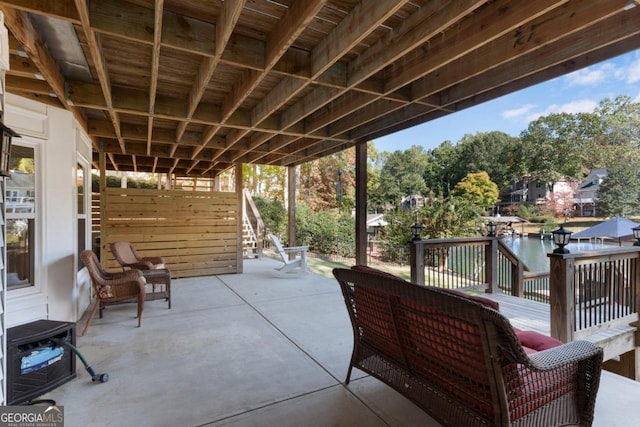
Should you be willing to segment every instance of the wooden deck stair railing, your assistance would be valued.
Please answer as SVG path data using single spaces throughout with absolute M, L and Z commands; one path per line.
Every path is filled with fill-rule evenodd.
M 501 292 L 511 295 L 548 303 L 548 273 L 531 272 L 528 266 L 506 245 L 499 239 L 487 237 L 451 239 L 437 239 L 423 240 L 410 247 L 417 252 L 411 255 L 412 279 L 414 283 L 424 284 L 426 281 L 437 286 L 447 288 L 466 288 L 473 287 L 490 292 Z
M 243 190 L 243 255 L 245 258 L 254 257 L 261 258 L 263 253 L 265 233 L 265 225 L 253 200 L 249 191 L 246 189 Z

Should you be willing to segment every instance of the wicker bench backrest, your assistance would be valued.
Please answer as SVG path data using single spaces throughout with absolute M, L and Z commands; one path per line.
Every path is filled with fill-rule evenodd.
M 578 363 L 568 365 L 560 375 L 556 372 L 539 373 L 534 371 L 508 320 L 498 312 L 481 304 L 436 288 L 420 286 L 391 277 L 344 269 L 337 269 L 333 271 L 340 284 L 354 329 L 354 350 L 351 364 L 379 378 L 399 391 L 446 425 L 515 425 L 514 420 L 519 417 L 524 426 L 529 416 L 555 399 L 559 403 L 542 414 L 544 421 L 567 406 L 567 420 L 575 420 L 578 416 L 573 395 L 576 391 Z M 596 369 L 597 356 L 589 369 Z M 591 414 L 587 412 L 586 419 L 588 425 Z

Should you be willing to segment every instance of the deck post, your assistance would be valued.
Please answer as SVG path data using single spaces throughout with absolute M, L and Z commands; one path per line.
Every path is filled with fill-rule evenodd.
M 550 328 L 551 336 L 565 343 L 573 341 L 575 328 L 575 307 L 573 287 L 575 260 L 571 255 L 551 253 L 547 255 L 550 259 L 549 297 L 550 301 Z
M 296 166 L 289 166 L 287 169 L 287 178 L 288 222 L 287 232 L 288 246 L 296 246 L 296 235 L 295 212 L 295 207 L 296 199 L 295 201 L 296 187 Z M 296 255 L 290 252 L 289 259 L 293 259 Z
M 516 264 L 512 264 L 512 290 L 513 296 L 519 297 L 521 298 L 525 298 L 524 291 L 524 265 L 521 261 Z
M 367 265 L 367 172 L 367 142 L 356 144 L 355 151 L 355 176 L 356 180 L 355 189 L 355 234 L 356 240 L 355 244 L 356 254 L 356 264 L 361 265 Z
M 409 241 L 410 253 L 410 258 L 411 282 L 417 284 L 421 285 L 425 285 L 425 277 L 424 254 L 424 246 L 422 241 Z
M 484 292 L 490 293 L 494 293 L 498 292 L 498 270 L 498 263 L 497 259 L 498 251 L 498 237 L 490 237 L 490 242 L 485 247 L 485 279 L 487 283 L 487 288 Z

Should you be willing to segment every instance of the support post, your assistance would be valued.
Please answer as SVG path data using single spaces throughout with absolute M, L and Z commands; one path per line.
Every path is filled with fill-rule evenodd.
M 295 203 L 296 181 L 296 166 L 289 166 L 287 169 L 287 176 L 288 214 L 288 225 L 287 230 L 288 246 L 296 246 L 296 238 L 295 215 Z M 291 260 L 296 255 L 290 253 L 289 256 Z
M 512 265 L 512 294 L 517 297 L 524 298 L 524 265 L 521 261 L 517 263 Z
M 498 275 L 497 273 L 498 261 L 497 263 L 498 244 L 497 237 L 489 237 L 490 241 L 485 247 L 485 277 L 487 284 L 487 288 L 484 292 L 491 293 L 498 293 L 497 280 Z
M 550 328 L 551 336 L 563 342 L 568 342 L 573 341 L 575 328 L 575 308 L 573 292 L 573 284 L 575 261 L 571 255 L 551 253 L 547 255 L 550 259 L 550 281 L 549 285 L 550 313 Z
M 356 180 L 355 187 L 355 208 L 356 212 L 355 217 L 355 254 L 356 258 L 355 261 L 357 265 L 367 265 L 367 227 L 366 223 L 367 213 L 367 142 L 356 144 L 355 151 L 355 176 Z
M 100 262 L 104 265 L 106 258 L 105 250 L 106 246 L 106 225 L 107 221 L 106 214 L 106 193 L 105 195 L 106 187 L 106 154 L 104 151 L 103 144 L 100 142 L 99 153 L 99 167 L 100 171 L 99 180 L 100 210 L 100 243 L 99 247 L 100 253 Z
M 425 285 L 425 277 L 424 270 L 425 272 L 424 259 L 424 244 L 420 241 L 413 241 L 408 244 L 410 248 L 410 259 L 411 281 L 413 283 L 421 285 Z
M 237 273 L 243 273 L 243 217 L 244 213 L 243 208 L 243 178 L 242 163 L 235 163 L 235 189 L 237 200 L 237 209 L 238 213 L 237 218 Z

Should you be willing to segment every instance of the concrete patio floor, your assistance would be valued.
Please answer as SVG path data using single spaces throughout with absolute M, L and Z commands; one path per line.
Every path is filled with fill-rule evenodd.
M 163 301 L 146 302 L 141 329 L 136 327 L 135 306 L 129 304 L 107 307 L 103 319 L 96 318 L 85 337 L 77 337 L 77 346 L 97 373 L 107 372 L 110 376 L 108 383 L 93 383 L 79 360 L 75 379 L 42 396 L 64 406 L 66 426 L 367 426 L 438 426 L 429 416 L 387 386 L 357 371 L 348 387 L 343 384 L 352 348 L 352 334 L 349 319 L 336 281 L 316 274 L 281 274 L 273 269 L 280 264 L 272 258 L 245 261 L 243 274 L 180 279 L 172 281 L 172 309 Z M 605 371 L 597 400 L 595 426 L 637 426 L 640 422 L 640 384 Z M 78 325 L 78 331 L 84 326 L 85 317 Z

